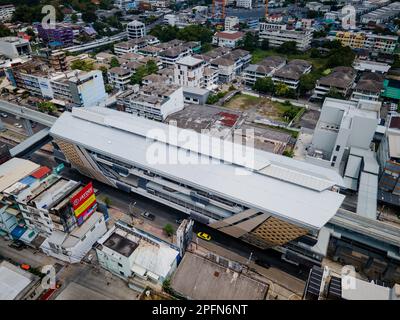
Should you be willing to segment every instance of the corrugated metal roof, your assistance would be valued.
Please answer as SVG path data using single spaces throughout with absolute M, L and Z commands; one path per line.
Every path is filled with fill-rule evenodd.
M 361 172 L 360 182 L 358 195 L 357 208 L 357 214 L 361 215 L 368 218 L 375 220 L 377 216 L 377 206 L 378 184 L 378 176 L 376 175 L 365 172 Z
M 309 189 L 296 180 L 297 184 L 253 171 L 262 169 L 272 164 L 285 169 L 311 176 L 310 180 L 318 178 L 325 179 L 324 186 L 334 186 L 339 181 L 343 186 L 343 179 L 333 170 L 285 157 L 250 148 L 242 150 L 250 156 L 254 155 L 254 163 L 244 163 L 235 159 L 234 164 L 229 163 L 229 159 L 221 155 L 221 140 L 218 139 L 211 150 L 199 150 L 199 145 L 177 143 L 190 134 L 200 139 L 204 136 L 206 142 L 215 139 L 192 131 L 175 128 L 171 126 L 110 109 L 94 107 L 85 112 L 78 110 L 79 117 L 67 112 L 57 119 L 51 130 L 52 135 L 126 162 L 142 167 L 169 178 L 194 186 L 199 186 L 203 189 L 225 198 L 276 216 L 294 223 L 314 229 L 319 229 L 333 217 L 344 199 L 343 195 L 328 190 L 318 191 Z M 163 163 L 154 163 L 150 161 L 149 152 L 158 148 L 185 158 L 191 165 L 175 164 L 167 160 Z M 209 163 L 211 155 L 215 159 L 226 159 L 226 162 Z M 154 139 L 147 139 L 150 131 Z
M 37 170 L 32 173 L 31 176 L 37 179 L 40 179 L 47 175 L 51 170 L 47 167 L 45 166 L 40 167 L 38 170 Z
M 0 191 L 3 191 L 10 186 L 28 175 L 33 171 L 40 167 L 40 165 L 28 160 L 16 158 L 13 158 L 0 165 Z

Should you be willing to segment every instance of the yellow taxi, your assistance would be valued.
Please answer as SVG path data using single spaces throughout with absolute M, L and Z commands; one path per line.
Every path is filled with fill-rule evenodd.
M 198 232 L 197 234 L 197 238 L 198 237 L 204 240 L 209 241 L 211 240 L 211 236 L 208 234 L 204 232 Z

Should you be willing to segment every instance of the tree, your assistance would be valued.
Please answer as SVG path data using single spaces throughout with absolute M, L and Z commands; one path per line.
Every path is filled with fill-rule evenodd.
M 269 40 L 267 39 L 263 39 L 261 43 L 261 46 L 260 46 L 262 50 L 269 50 Z
M 111 199 L 110 198 L 106 196 L 103 200 L 107 207 L 110 208 L 110 207 L 112 203 Z
M 134 85 L 136 84 L 140 84 L 142 83 L 142 79 L 147 75 L 147 69 L 145 65 L 137 68 L 135 72 L 131 77 L 130 82 L 130 84 Z
M 283 97 L 294 98 L 295 96 L 295 91 L 287 86 L 287 85 L 281 82 L 279 82 L 279 83 L 275 85 L 275 92 L 277 96 Z
M 71 16 L 71 20 L 74 24 L 75 23 L 78 21 L 78 17 L 74 12 Z
M 11 31 L 5 26 L 2 24 L 0 24 L 0 37 L 6 37 L 11 35 Z
M 243 43 L 242 45 L 243 49 L 251 52 L 255 50 L 258 46 L 258 36 L 257 36 L 251 32 L 247 32 L 244 37 L 243 39 Z
M 150 32 L 150 34 L 156 37 L 162 42 L 166 42 L 177 38 L 177 35 L 179 30 L 176 26 L 164 25 L 156 25 Z
M 320 58 L 321 56 L 320 51 L 316 48 L 312 48 L 311 50 L 310 48 L 309 54 L 310 52 L 310 57 L 313 58 Z
M 148 75 L 151 74 L 156 73 L 158 71 L 158 67 L 155 61 L 153 60 L 149 60 L 146 64 L 147 73 Z
M 174 230 L 171 224 L 166 224 L 163 229 L 163 230 L 167 235 L 168 236 L 170 237 L 171 236 L 174 234 Z
M 294 119 L 299 111 L 300 110 L 296 107 L 292 106 L 290 108 L 286 110 L 283 114 L 283 117 L 289 122 Z
M 112 57 L 110 63 L 110 67 L 112 68 L 121 66 L 120 65 L 120 64 L 117 58 L 116 57 Z
M 286 41 L 288 42 L 284 42 L 281 46 L 277 48 L 277 52 L 284 54 L 296 54 L 297 52 L 297 46 L 295 41 Z
M 38 106 L 39 111 L 46 113 L 53 113 L 58 110 L 57 109 L 54 103 L 47 101 L 43 101 L 45 102 L 39 102 L 37 106 Z
M 204 53 L 205 53 L 212 50 L 213 48 L 211 44 L 209 43 L 204 43 L 203 45 L 202 43 L 201 52 Z
M 179 29 L 177 33 L 177 38 L 181 40 L 188 41 L 199 41 L 203 44 L 204 43 L 211 43 L 212 41 L 213 34 L 212 30 L 204 26 L 194 24 L 196 25 L 190 25 L 182 29 Z
M 89 11 L 82 12 L 82 19 L 84 22 L 91 23 L 95 22 L 97 19 L 97 17 L 94 11 L 93 11 L 87 10 Z
M 304 74 L 300 77 L 299 84 L 299 88 L 300 94 L 304 94 L 314 89 L 318 77 L 315 73 L 311 72 L 312 73 Z
M 112 85 L 108 84 L 107 85 L 106 83 L 105 88 L 106 93 L 110 94 L 113 90 L 113 89 Z
M 76 60 L 71 63 L 71 69 L 74 70 L 79 70 L 86 71 L 86 72 L 94 70 L 94 67 L 93 62 L 89 62 L 84 60 L 79 60 L 81 59 L 77 60 Z
M 331 40 L 333 41 L 328 41 L 323 44 L 323 47 L 330 49 L 337 49 L 342 47 L 341 41 L 339 40 Z
M 214 95 L 209 95 L 206 102 L 208 104 L 214 104 L 218 102 L 219 100 L 225 96 L 227 92 L 222 92 L 222 91 Z
M 327 92 L 326 97 L 328 97 L 338 99 L 344 99 L 344 98 L 343 94 L 342 94 L 335 89 L 330 89 L 328 93 Z
M 283 153 L 282 155 L 292 158 L 294 156 L 294 152 L 293 149 L 286 149 Z
M 258 78 L 255 83 L 253 87 L 253 89 L 257 91 L 262 93 L 273 94 L 275 90 L 275 86 L 274 83 L 270 77 L 267 77 L 263 78 Z
M 30 27 L 26 29 L 26 34 L 31 37 L 30 41 L 35 41 L 36 37 L 36 35 L 31 27 Z
M 333 68 L 339 66 L 344 66 L 351 67 L 353 63 L 355 56 L 355 54 L 350 47 L 346 46 L 347 47 L 340 47 L 336 49 L 332 49 L 329 55 L 329 57 L 326 63 L 325 68 Z

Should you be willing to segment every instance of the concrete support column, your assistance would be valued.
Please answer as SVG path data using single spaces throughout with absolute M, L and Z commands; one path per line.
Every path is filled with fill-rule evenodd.
M 25 129 L 28 136 L 32 136 L 34 133 L 32 127 L 31 121 L 27 119 L 24 119 L 23 121 L 23 125 Z
M 0 117 L 0 131 L 5 131 L 6 129 L 6 127 L 5 127 L 3 122 Z

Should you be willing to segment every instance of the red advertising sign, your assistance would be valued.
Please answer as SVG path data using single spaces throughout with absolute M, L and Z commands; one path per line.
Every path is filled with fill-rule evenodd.
M 93 187 L 91 182 L 88 184 L 74 196 L 72 197 L 70 201 L 72 205 L 75 215 L 77 218 L 84 213 L 96 203 L 96 200 Z

